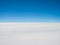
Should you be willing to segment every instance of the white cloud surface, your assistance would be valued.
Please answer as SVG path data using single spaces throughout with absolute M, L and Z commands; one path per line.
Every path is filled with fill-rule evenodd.
M 30 23 L 24 22 L 26 23 L 0 23 L 0 45 L 60 45 L 60 23 L 38 23 L 36 22 Z

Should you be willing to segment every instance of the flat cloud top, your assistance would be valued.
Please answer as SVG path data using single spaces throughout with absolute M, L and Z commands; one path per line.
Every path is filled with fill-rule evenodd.
M 60 45 L 60 31 L 57 31 L 57 30 L 60 30 L 60 23 L 0 23 L 0 45 Z M 28 31 L 33 31 L 32 33 L 31 32 L 29 33 Z M 44 32 L 39 32 L 39 31 L 44 31 Z M 45 32 L 45 31 L 48 31 L 48 32 Z M 22 33 L 21 31 L 23 31 Z M 37 31 L 36 33 L 35 31 Z M 25 31 L 26 33 L 24 33 Z M 50 31 L 52 31 L 50 32 Z M 55 30 L 56 30 L 56 31 Z M 17 32 L 18 31 L 18 32 Z
M 46 30 L 60 30 L 59 26 L 60 28 L 60 23 L 41 23 L 37 22 L 39 23 L 35 22 L 30 23 L 24 22 L 26 23 L 0 23 L 0 32 L 1 30 L 6 31 L 15 31 L 13 30 L 17 31 L 15 30 L 20 31 L 36 31 L 39 30 L 37 31 Z

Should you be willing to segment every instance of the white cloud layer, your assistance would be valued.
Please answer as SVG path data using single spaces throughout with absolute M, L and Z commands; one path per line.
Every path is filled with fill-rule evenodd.
M 59 26 L 60 28 L 60 23 L 0 23 L 0 30 L 5 31 L 12 31 L 10 30 L 15 31 L 13 30 L 20 31 L 31 31 L 34 30 L 32 31 L 37 30 L 35 31 L 40 30 L 38 31 L 45 30 L 60 30 Z
M 0 45 L 60 45 L 60 23 L 38 23 L 36 22 L 30 23 L 24 22 L 26 23 L 0 23 Z

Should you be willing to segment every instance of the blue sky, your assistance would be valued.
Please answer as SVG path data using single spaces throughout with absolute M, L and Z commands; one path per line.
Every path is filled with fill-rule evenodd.
M 45 0 L 0 0 L 0 22 L 60 22 L 60 1 L 58 0 L 47 0 L 49 1 Z

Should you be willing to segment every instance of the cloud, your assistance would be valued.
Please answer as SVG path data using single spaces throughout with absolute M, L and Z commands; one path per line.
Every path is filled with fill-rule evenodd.
M 24 23 L 0 23 L 0 45 L 60 45 L 60 30 L 59 26 L 60 28 L 60 23 L 46 23 L 48 22 L 44 23 L 35 22 L 29 23 L 31 22 L 24 22 L 26 23 L 22 22 Z
M 25 23 L 27 22 L 23 23 L 0 23 L 0 32 L 1 30 L 6 31 L 12 31 L 10 30 L 15 31 L 13 30 L 22 31 L 36 31 L 39 30 L 37 31 L 48 30 L 60 30 L 59 26 L 60 28 L 60 23 L 33 23 L 35 22 L 31 23 Z

